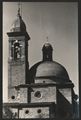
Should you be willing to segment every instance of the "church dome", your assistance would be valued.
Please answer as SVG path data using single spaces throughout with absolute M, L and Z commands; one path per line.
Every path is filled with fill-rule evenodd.
M 55 77 L 56 82 L 68 82 L 69 81 L 69 77 L 67 72 L 65 68 L 60 64 L 54 61 L 42 61 L 37 63 L 33 66 L 32 66 L 30 70 L 31 78 L 32 79 L 34 80 L 36 78 L 53 78 L 54 79 Z
M 65 68 L 60 64 L 54 61 L 53 61 L 52 57 L 52 53 L 53 49 L 51 45 L 52 44 L 46 43 L 43 45 L 42 52 L 43 50 L 43 60 L 42 61 L 37 63 L 30 68 L 30 78 L 33 82 L 36 77 L 36 79 L 39 78 L 48 78 L 55 79 L 56 82 L 65 82 L 69 81 L 69 77 L 67 72 Z
M 11 27 L 10 31 L 13 32 L 26 32 L 26 26 L 20 14 L 21 13 L 18 13 L 16 21 L 15 19 Z

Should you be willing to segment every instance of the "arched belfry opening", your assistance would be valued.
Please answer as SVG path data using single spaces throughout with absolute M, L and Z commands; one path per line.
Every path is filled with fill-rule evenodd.
M 14 45 L 14 53 L 13 57 L 14 55 L 14 60 L 16 60 L 20 58 L 21 56 L 21 47 L 19 42 L 17 41 L 19 40 L 16 40 L 13 45 Z

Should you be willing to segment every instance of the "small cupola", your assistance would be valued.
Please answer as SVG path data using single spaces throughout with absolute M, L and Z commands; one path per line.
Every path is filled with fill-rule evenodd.
M 48 43 L 48 42 L 44 44 L 42 49 L 43 55 L 43 61 L 52 61 L 53 60 L 52 55 L 53 49 L 50 43 Z

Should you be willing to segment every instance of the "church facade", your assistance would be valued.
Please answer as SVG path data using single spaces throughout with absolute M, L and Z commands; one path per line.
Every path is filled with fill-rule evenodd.
M 53 47 L 50 43 L 46 43 L 43 45 L 42 52 L 42 61 L 39 62 L 34 65 L 29 69 L 28 52 L 28 42 L 30 39 L 30 37 L 26 30 L 26 26 L 20 14 L 20 12 L 18 12 L 17 19 L 15 20 L 11 29 L 7 34 L 9 38 L 9 48 L 8 67 L 8 103 L 3 103 L 3 118 L 8 118 L 12 119 L 16 118 L 35 119 L 41 119 L 41 118 L 57 120 L 73 120 L 77 119 L 76 106 L 75 107 L 76 101 L 75 103 L 76 96 L 73 89 L 74 85 L 70 79 L 68 74 L 65 68 L 60 64 L 55 61 L 53 61 L 53 57 L 52 55 L 53 51 Z

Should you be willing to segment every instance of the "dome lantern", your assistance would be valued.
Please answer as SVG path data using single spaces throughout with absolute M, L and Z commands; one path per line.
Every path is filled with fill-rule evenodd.
M 52 55 L 53 49 L 50 43 L 48 43 L 48 42 L 44 44 L 42 49 L 43 55 L 43 61 L 52 61 L 53 60 Z

